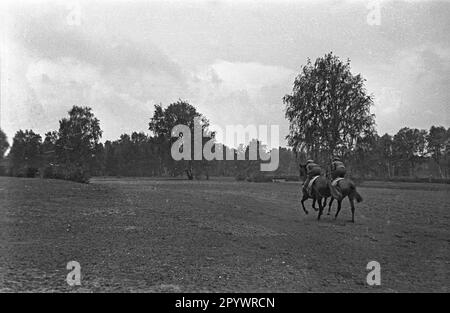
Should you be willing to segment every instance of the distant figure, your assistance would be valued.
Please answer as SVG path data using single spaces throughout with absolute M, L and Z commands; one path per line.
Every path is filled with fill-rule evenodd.
M 344 164 L 339 157 L 334 157 L 333 160 L 331 167 L 331 177 L 333 181 L 337 179 L 338 178 L 344 178 L 346 173 L 346 169 Z

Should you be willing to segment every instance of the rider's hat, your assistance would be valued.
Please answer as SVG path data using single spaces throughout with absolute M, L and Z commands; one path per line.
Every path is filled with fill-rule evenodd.
M 306 164 L 313 163 L 315 162 L 311 159 L 308 159 L 306 162 Z
M 338 156 L 334 156 L 333 159 L 333 161 L 341 161 L 341 160 Z

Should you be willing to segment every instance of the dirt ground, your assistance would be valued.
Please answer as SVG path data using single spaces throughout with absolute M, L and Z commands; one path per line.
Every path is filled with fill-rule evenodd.
M 198 181 L 110 178 L 95 178 L 89 185 L 64 181 L 0 177 L 0 291 L 79 292 L 309 292 L 448 292 L 450 283 L 450 185 L 367 183 L 357 188 L 365 200 L 356 207 L 356 224 L 349 222 L 351 215 L 347 199 L 337 220 L 325 214 L 319 223 L 316 219 L 317 213 L 311 210 L 308 216 L 300 209 L 300 183 L 252 183 L 223 180 Z M 81 286 L 71 288 L 66 282 L 66 264 L 73 260 L 81 264 Z M 381 264 L 381 286 L 375 287 L 366 285 L 367 263 L 373 259 Z

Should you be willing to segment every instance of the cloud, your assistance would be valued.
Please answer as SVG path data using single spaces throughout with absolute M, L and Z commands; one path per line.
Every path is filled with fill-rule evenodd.
M 34 6 L 25 7 L 25 13 L 17 13 L 14 9 L 23 10 L 23 7 L 12 7 L 12 16 L 14 27 L 11 31 L 15 39 L 26 49 L 37 57 L 50 59 L 71 58 L 97 66 L 107 72 L 129 68 L 135 70 L 151 72 L 158 74 L 167 74 L 179 80 L 183 80 L 183 73 L 179 65 L 172 61 L 150 41 L 140 42 L 133 41 L 126 37 L 116 35 L 108 29 L 100 28 L 92 32 L 92 24 L 70 25 L 67 21 L 68 11 L 66 5 L 54 4 L 54 10 L 41 9 L 33 13 Z
M 114 139 L 126 131 L 146 131 L 148 127 L 148 120 L 153 111 L 153 104 L 160 102 L 171 102 L 176 100 L 187 86 L 186 72 L 149 41 L 138 43 L 133 42 L 127 37 L 115 36 L 108 30 L 96 30 L 93 36 L 89 28 L 69 26 L 65 20 L 67 13 L 64 5 L 57 5 L 52 9 L 46 6 L 35 6 L 29 5 L 22 12 L 21 7 L 11 7 L 7 18 L 7 48 L 2 56 L 2 78 L 2 89 L 9 91 L 2 94 L 2 127 L 11 138 L 18 129 L 31 128 L 41 133 L 58 128 L 58 120 L 62 118 L 73 105 L 86 105 L 92 107 L 104 130 L 104 139 Z
M 110 77 L 105 78 L 99 70 L 91 65 L 72 58 L 63 58 L 57 61 L 53 61 L 49 59 L 42 59 L 29 64 L 26 76 L 31 92 L 34 96 L 34 103 L 26 104 L 30 109 L 38 104 L 45 119 L 56 121 L 67 114 L 68 109 L 74 105 L 86 105 L 92 107 L 95 114 L 100 120 L 106 139 L 113 139 L 118 137 L 121 133 L 145 129 L 149 117 L 152 113 L 152 104 L 130 94 L 114 88 Z M 133 129 L 133 125 L 142 125 L 140 129 Z M 39 131 L 44 132 L 50 130 L 37 127 Z M 57 124 L 53 123 L 53 129 L 57 128 Z M 127 84 L 132 84 L 128 80 Z
M 393 52 L 393 56 L 389 63 L 382 64 L 375 64 L 369 69 L 368 82 L 375 96 L 375 111 L 377 118 L 377 123 L 383 132 L 396 132 L 400 128 L 404 126 L 428 128 L 432 125 L 442 125 L 446 126 L 450 124 L 449 118 L 450 114 L 448 103 L 450 99 L 450 92 L 448 88 L 450 84 L 450 48 L 437 44 L 421 44 L 407 49 L 403 49 Z M 380 82 L 375 84 L 372 82 Z
M 222 60 L 219 60 L 211 66 L 227 87 L 231 89 L 254 89 L 263 86 L 278 84 L 291 78 L 295 74 L 292 70 L 278 66 L 273 66 L 261 64 L 257 62 L 230 62 Z
M 284 107 L 282 103 L 282 98 L 286 93 L 290 92 L 291 84 L 295 76 L 295 71 L 279 66 L 267 65 L 256 62 L 232 62 L 224 60 L 218 60 L 196 74 L 190 88 L 192 102 L 198 106 L 199 110 L 209 118 L 214 126 L 224 129 L 228 125 L 281 125 L 281 130 L 279 142 L 284 142 L 284 137 L 287 132 L 287 125 L 284 115 Z
M 82 1 L 80 23 L 74 26 L 66 20 L 70 11 L 65 2 L 38 2 L 8 3 L 2 61 L 1 125 L 10 138 L 20 128 L 32 128 L 41 133 L 58 127 L 58 120 L 65 116 L 72 105 L 92 106 L 104 130 L 104 139 L 114 139 L 124 132 L 146 130 L 155 103 L 167 105 L 181 98 L 190 101 L 215 124 L 280 124 L 283 137 L 287 132 L 282 96 L 291 92 L 293 79 L 309 56 L 312 60 L 332 50 L 343 59 L 351 58 L 353 71 L 367 78 L 367 90 L 375 96 L 377 122 L 380 132 L 396 132 L 401 126 L 428 127 L 433 124 L 448 124 L 450 44 L 448 35 L 450 4 L 441 2 L 419 3 L 383 1 L 381 25 L 376 27 L 367 26 L 366 17 L 368 11 L 365 4 L 351 1 L 329 1 L 330 5 L 313 2 L 217 2 L 86 2 Z

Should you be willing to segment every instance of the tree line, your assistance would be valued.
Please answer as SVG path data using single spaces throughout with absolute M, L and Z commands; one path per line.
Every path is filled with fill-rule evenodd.
M 90 108 L 74 106 L 69 113 L 69 117 L 61 120 L 59 130 L 46 133 L 43 137 L 32 130 L 19 130 L 13 138 L 11 148 L 5 157 L 9 144 L 4 133 L 0 129 L 0 152 L 2 159 L 1 173 L 5 176 L 56 178 L 87 182 L 90 176 L 127 176 L 131 177 L 144 176 L 148 177 L 165 176 L 178 177 L 186 175 L 189 179 L 198 178 L 207 179 L 211 176 L 226 176 L 244 180 L 257 180 L 264 176 L 295 177 L 298 173 L 298 162 L 304 162 L 309 156 L 305 153 L 297 153 L 291 148 L 279 147 L 279 167 L 275 172 L 263 173 L 259 171 L 259 161 L 248 160 L 249 145 L 239 147 L 246 156 L 245 160 L 225 160 L 174 161 L 170 154 L 170 146 L 174 140 L 164 131 L 152 136 L 141 132 L 134 132 L 130 134 L 122 134 L 119 139 L 100 143 L 101 133 L 98 119 L 93 116 Z M 376 133 L 361 140 L 353 151 L 347 154 L 345 160 L 352 176 L 364 178 L 425 177 L 449 178 L 450 172 L 450 129 L 442 126 L 432 126 L 428 131 L 404 127 L 394 135 L 385 134 L 381 137 Z M 238 149 L 224 148 L 232 150 L 235 155 L 239 153 Z
M 154 114 L 148 125 L 151 135 L 140 132 L 134 132 L 130 134 L 122 134 L 118 140 L 100 142 L 102 134 L 99 121 L 92 112 L 91 108 L 75 106 L 68 112 L 69 116 L 60 120 L 58 131 L 47 132 L 43 137 L 32 130 L 19 130 L 12 139 L 12 144 L 7 155 L 4 154 L 10 146 L 4 133 L 0 130 L 1 163 L 0 174 L 21 177 L 31 177 L 54 178 L 85 182 L 92 176 L 164 176 L 177 177 L 185 175 L 190 179 L 199 178 L 207 179 L 211 176 L 227 176 L 239 179 L 252 179 L 259 174 L 259 161 L 248 161 L 250 143 L 246 146 L 242 145 L 236 149 L 223 146 L 223 160 L 185 160 L 175 161 L 171 155 L 171 147 L 178 138 L 172 136 L 171 131 L 174 126 L 181 124 L 194 128 L 193 120 L 197 117 L 202 121 L 203 145 L 216 135 L 208 130 L 209 121 L 190 104 L 181 100 L 171 104 L 166 109 L 156 104 Z M 297 165 L 291 149 L 280 148 L 280 156 L 283 162 L 275 174 L 295 174 Z M 230 153 L 234 156 L 234 160 L 226 160 L 225 156 Z M 246 155 L 246 160 L 237 160 L 240 153 Z M 252 141 L 261 144 L 257 140 Z
M 188 179 L 203 178 L 207 179 L 211 176 L 230 176 L 241 180 L 262 181 L 276 177 L 286 177 L 294 179 L 298 176 L 298 164 L 312 158 L 327 168 L 333 156 L 340 156 L 347 165 L 349 174 L 356 178 L 392 179 L 398 177 L 435 177 L 439 179 L 448 179 L 450 174 L 450 129 L 443 126 L 433 126 L 428 130 L 404 127 L 395 134 L 378 135 L 375 126 L 375 116 L 369 112 L 374 100 L 364 87 L 365 81 L 360 74 L 354 75 L 350 68 L 350 61 L 344 62 L 330 52 L 313 63 L 310 59 L 295 79 L 292 93 L 283 97 L 286 118 L 289 122 L 288 148 L 279 147 L 279 166 L 275 172 L 263 172 L 259 170 L 260 160 L 249 160 L 249 148 L 253 145 L 262 148 L 264 144 L 255 139 L 248 143 L 243 143 L 237 148 L 225 147 L 219 152 L 224 154 L 223 160 L 207 160 L 203 157 L 177 161 L 172 158 L 171 150 L 175 142 L 182 143 L 178 148 L 182 151 L 188 143 L 185 138 L 172 136 L 173 127 L 180 124 L 188 126 L 190 130 L 194 131 L 194 120 L 200 121 L 203 134 L 203 147 L 209 141 L 215 142 L 215 133 L 209 130 L 209 120 L 187 101 L 180 100 L 167 106 L 155 105 L 154 113 L 148 124 L 149 134 L 138 132 L 123 134 L 117 140 L 101 142 L 102 132 L 99 121 L 92 112 L 91 108 L 75 106 L 68 112 L 68 117 L 59 120 L 59 130 L 47 132 L 43 137 L 31 130 L 19 130 L 12 139 L 11 147 L 4 133 L 0 129 L 0 174 L 9 176 L 55 178 L 84 182 L 88 182 L 91 176 L 167 176 L 174 177 L 186 175 Z M 227 160 L 225 155 L 232 153 L 234 160 Z M 244 160 L 238 159 L 237 155 L 245 156 Z

